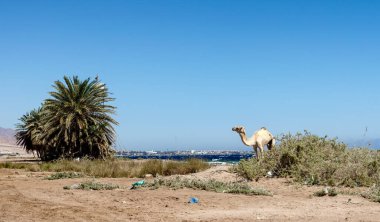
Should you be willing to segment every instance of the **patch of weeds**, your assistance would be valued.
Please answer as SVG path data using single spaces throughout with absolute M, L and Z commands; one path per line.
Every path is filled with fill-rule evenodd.
M 378 185 L 374 185 L 376 186 L 372 186 L 368 191 L 362 193 L 361 196 L 365 198 L 372 200 L 370 201 L 379 202 L 380 204 L 380 186 Z
M 70 186 L 64 186 L 63 189 L 73 189 L 90 190 L 111 190 L 116 189 L 121 187 L 119 185 L 111 184 L 105 184 L 93 181 L 86 181 L 79 184 L 75 184 Z
M 335 188 L 331 188 L 329 189 L 328 190 L 328 196 L 337 196 L 338 194 L 338 193 Z
M 318 197 L 327 196 L 325 195 L 332 196 L 337 196 L 338 194 L 338 193 L 335 188 L 324 188 L 324 189 L 314 192 L 314 194 L 313 195 Z
M 251 188 L 248 184 L 242 183 L 227 183 L 214 180 L 197 180 L 177 177 L 170 179 L 164 179 L 162 178 L 156 179 L 152 182 L 143 186 L 148 187 L 156 189 L 162 186 L 168 187 L 173 189 L 188 188 L 197 190 L 201 190 L 212 191 L 220 193 L 229 193 L 251 195 L 259 195 L 272 196 L 272 193 L 264 189 L 260 188 Z
M 325 190 L 324 189 L 314 192 L 314 194 L 312 195 L 319 197 L 325 196 L 326 194 Z
M 50 180 L 62 179 L 73 178 L 80 178 L 84 176 L 85 175 L 75 172 L 58 172 L 56 173 L 55 173 L 45 178 L 45 179 Z

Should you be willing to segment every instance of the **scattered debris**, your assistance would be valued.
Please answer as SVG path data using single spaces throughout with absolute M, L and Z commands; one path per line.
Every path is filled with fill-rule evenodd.
M 145 181 L 143 180 L 139 180 L 141 181 L 138 181 L 132 184 L 132 185 L 131 189 L 136 189 L 136 188 L 145 184 Z
M 199 199 L 195 197 L 190 197 L 188 203 L 193 204 L 200 202 L 199 201 Z

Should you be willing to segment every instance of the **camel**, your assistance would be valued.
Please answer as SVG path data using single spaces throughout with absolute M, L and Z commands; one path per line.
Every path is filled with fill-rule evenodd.
M 269 150 L 270 150 L 274 147 L 275 143 L 275 139 L 271 133 L 264 127 L 254 133 L 252 137 L 248 138 L 247 138 L 245 130 L 246 129 L 242 126 L 237 126 L 232 128 L 232 132 L 233 131 L 237 132 L 240 136 L 243 143 L 247 146 L 252 146 L 255 151 L 256 155 L 256 159 L 258 159 L 263 158 L 264 146 L 266 145 L 268 149 Z M 261 149 L 260 150 L 260 157 L 259 157 L 257 148 Z

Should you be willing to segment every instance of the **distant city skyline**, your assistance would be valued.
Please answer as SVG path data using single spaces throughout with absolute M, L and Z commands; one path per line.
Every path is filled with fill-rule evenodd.
M 121 124 L 116 127 L 117 137 L 116 147 L 147 150 L 174 149 L 230 149 L 251 150 L 242 144 L 238 135 L 230 130 L 234 125 L 244 125 L 249 136 L 262 126 L 266 127 L 275 135 L 307 131 L 322 136 L 327 135 L 349 143 L 357 141 L 377 141 L 380 137 L 380 88 L 378 84 L 380 80 L 380 1 L 213 1 L 80 1 L 68 0 L 64 1 L 0 1 L 0 74 L 1 78 L 0 97 L 1 104 L 0 127 L 14 128 L 21 116 L 39 106 L 53 89 L 52 84 L 57 80 L 62 80 L 64 75 L 72 76 L 77 75 L 82 79 L 99 77 L 100 81 L 105 82 L 116 99 L 113 103 L 117 108 L 116 120 Z

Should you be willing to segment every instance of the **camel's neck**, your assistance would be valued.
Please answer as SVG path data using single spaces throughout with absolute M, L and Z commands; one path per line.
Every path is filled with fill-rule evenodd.
M 253 138 L 247 138 L 246 134 L 244 133 L 239 133 L 239 137 L 240 136 L 243 143 L 247 146 L 251 146 L 255 144 L 255 142 Z

